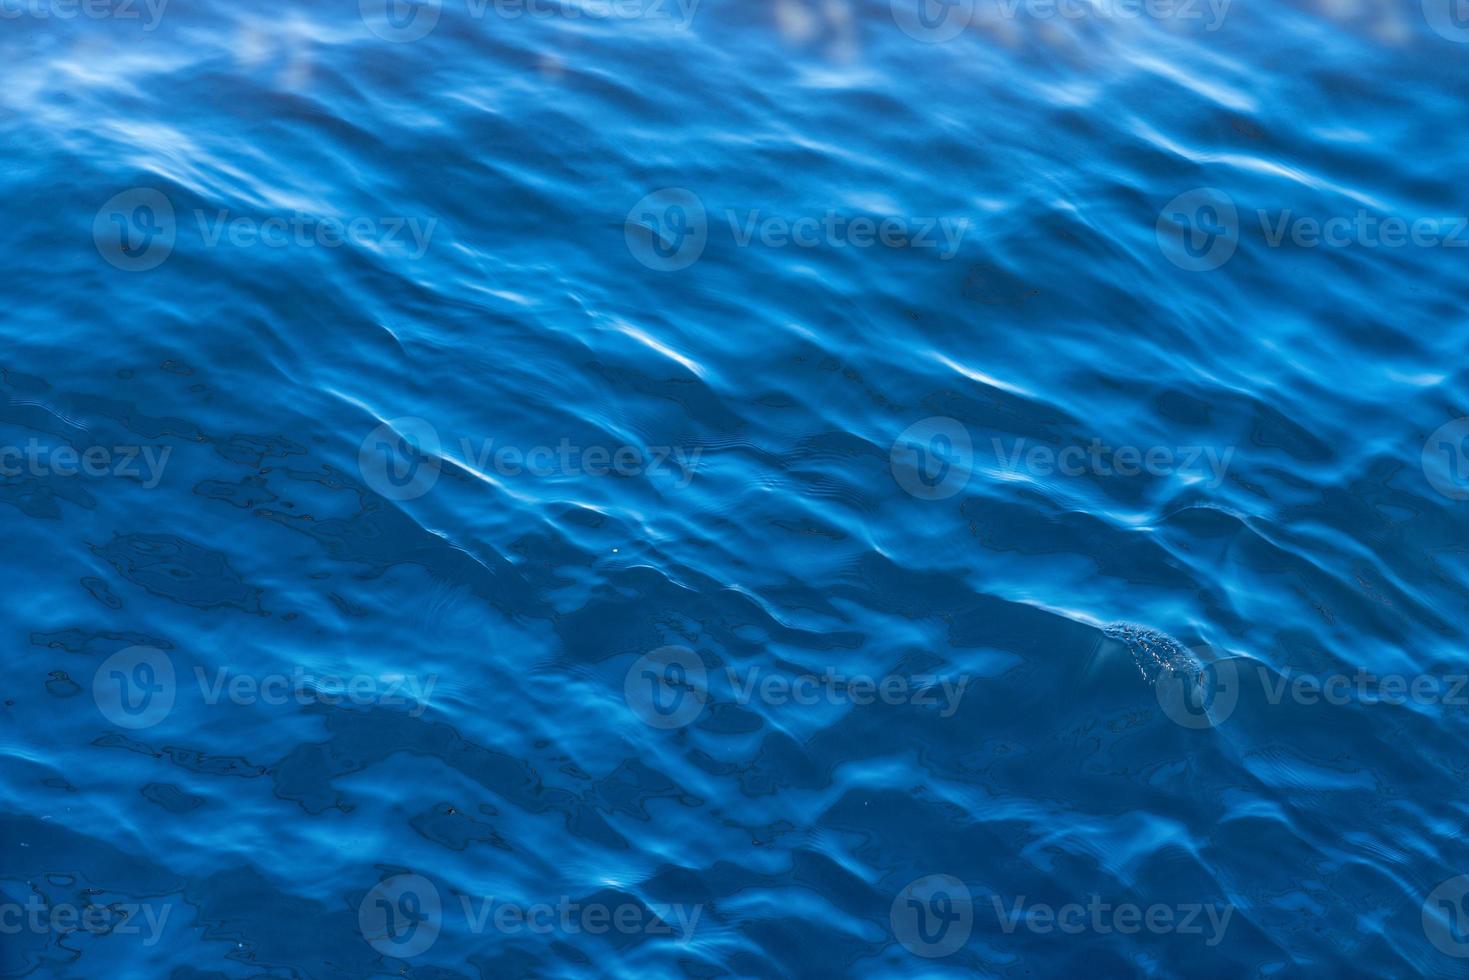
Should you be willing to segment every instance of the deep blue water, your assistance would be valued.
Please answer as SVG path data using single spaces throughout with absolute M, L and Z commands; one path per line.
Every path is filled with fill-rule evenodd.
M 1193 3 L 881 0 L 362 1 L 0 0 L 0 186 L 6 205 L 0 460 L 5 671 L 0 701 L 0 975 L 90 978 L 1080 976 L 1469 976 L 1469 655 L 1469 313 L 1468 5 L 1459 0 Z

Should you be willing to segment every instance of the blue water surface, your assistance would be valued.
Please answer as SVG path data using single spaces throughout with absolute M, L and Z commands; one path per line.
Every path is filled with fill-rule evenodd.
M 1469 976 L 1469 654 L 1469 313 L 1469 8 L 1460 0 L 285 0 L 0 0 L 0 249 L 5 259 L 0 452 L 5 671 L 0 702 L 0 976 L 113 978 Z

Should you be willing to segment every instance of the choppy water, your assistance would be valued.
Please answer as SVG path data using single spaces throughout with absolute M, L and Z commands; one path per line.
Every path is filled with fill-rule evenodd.
M 71 977 L 1469 976 L 1465 614 L 1469 597 L 1466 318 L 1469 8 L 1436 0 L 1157 5 L 908 0 L 334 3 L 0 0 L 5 353 L 0 357 L 5 673 L 0 721 L 0 975 Z

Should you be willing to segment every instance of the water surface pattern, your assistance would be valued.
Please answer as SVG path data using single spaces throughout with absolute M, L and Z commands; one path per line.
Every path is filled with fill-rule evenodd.
M 6 673 L 0 694 L 0 976 L 121 978 L 1469 976 L 1469 677 L 1469 384 L 1465 290 L 1469 242 L 1469 8 L 1460 0 L 423 0 L 419 1 L 0 0 L 4 290 L 0 418 Z

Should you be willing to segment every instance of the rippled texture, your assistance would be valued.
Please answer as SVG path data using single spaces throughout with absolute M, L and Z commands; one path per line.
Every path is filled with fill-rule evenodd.
M 159 21 L 0 19 L 5 281 L 4 444 L 168 452 L 159 473 L 10 473 L 0 483 L 9 657 L 1 724 L 0 892 L 7 908 L 132 905 L 169 912 L 157 931 L 22 928 L 0 935 L 0 975 L 78 977 L 620 976 L 1465 976 L 1469 962 L 1426 921 L 1435 886 L 1468 872 L 1464 707 L 1270 699 L 1272 684 L 1304 674 L 1450 675 L 1465 668 L 1466 502 L 1436 490 L 1419 459 L 1432 432 L 1468 412 L 1464 250 L 1270 244 L 1254 215 L 1467 215 L 1469 46 L 1434 32 L 1413 2 L 1234 3 L 1219 30 L 1163 19 L 1009 17 L 988 0 L 954 39 L 925 44 L 879 0 L 704 1 L 685 21 L 672 1 L 643 17 L 484 15 L 448 0 L 431 34 L 408 42 L 355 4 L 172 2 Z M 994 908 L 1091 900 L 1233 909 L 1225 935 L 1018 928 Z M 460 900 L 699 910 L 691 935 L 472 927 Z M 740 243 L 751 211 L 763 217 L 968 221 L 958 248 Z M 433 678 L 427 701 L 205 698 L 196 677 Z M 1082 447 L 1210 448 L 1225 473 L 1064 473 L 1006 459 L 1015 447 Z M 827 675 L 966 680 L 954 710 L 855 696 L 845 681 L 814 705 L 739 694 L 747 680 Z M 1240 210 L 1239 250 L 1220 267 L 1190 272 L 1166 246 L 1172 200 L 1199 187 L 1226 195 Z M 537 475 L 485 459 L 500 447 L 681 447 L 694 468 L 597 475 L 558 463 Z M 428 881 L 444 908 L 430 949 L 396 958 L 359 916 L 402 874 Z M 104 709 L 117 653 L 160 650 L 177 675 L 167 717 L 130 729 Z M 176 243 L 156 269 L 107 244 L 110 198 L 140 188 L 162 194 L 176 213 Z M 707 211 L 707 246 L 687 268 L 669 269 L 634 204 L 662 188 L 685 188 Z M 910 882 L 948 875 L 972 895 L 972 929 L 946 953 L 902 931 Z M 951 495 L 906 492 L 904 431 L 928 418 L 973 440 Z M 707 705 L 685 725 L 650 725 L 636 691 L 682 696 L 638 658 L 673 646 L 707 670 Z M 224 221 L 372 222 L 358 242 L 272 246 L 215 236 Z M 1222 663 L 1234 665 L 1236 705 L 1219 725 L 1175 723 L 1159 685 L 1180 678 L 1185 696 Z M 403 493 L 372 460 L 417 418 L 441 444 L 404 452 L 438 476 L 424 493 Z M 428 233 L 383 241 L 384 218 Z

